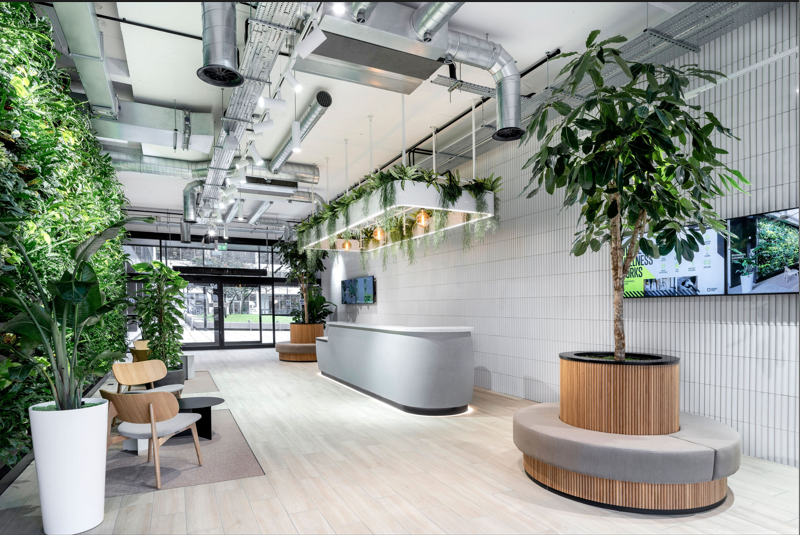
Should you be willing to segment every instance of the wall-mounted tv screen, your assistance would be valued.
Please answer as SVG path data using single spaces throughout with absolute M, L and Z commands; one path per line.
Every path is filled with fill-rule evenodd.
M 373 276 L 369 276 L 353 279 L 345 280 L 341 281 L 342 297 L 342 304 L 371 304 L 375 302 L 375 285 Z
M 714 230 L 707 230 L 703 235 L 704 240 L 691 262 L 677 257 L 675 251 L 655 259 L 640 252 L 632 263 L 624 287 L 624 297 L 667 297 L 721 295 L 725 294 L 725 238 Z
M 798 293 L 800 286 L 799 277 L 800 265 L 800 232 L 798 228 L 798 217 L 799 209 L 791 209 L 737 218 L 728 220 L 729 230 L 732 234 L 728 255 L 728 293 L 732 295 L 748 294 Z

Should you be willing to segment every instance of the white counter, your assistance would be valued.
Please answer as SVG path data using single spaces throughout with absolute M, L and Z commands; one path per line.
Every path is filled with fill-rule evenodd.
M 472 398 L 474 379 L 474 356 L 471 334 L 473 327 L 414 327 L 358 324 L 343 322 L 329 322 L 327 339 L 317 338 L 317 356 L 319 368 L 323 375 L 383 401 L 406 412 L 427 415 L 450 415 L 465 412 Z

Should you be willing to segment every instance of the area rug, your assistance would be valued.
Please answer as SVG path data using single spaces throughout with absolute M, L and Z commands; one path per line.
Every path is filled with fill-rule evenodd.
M 162 489 L 175 488 L 258 476 L 264 473 L 229 410 L 215 410 L 213 414 L 213 439 L 209 441 L 201 438 L 200 443 L 204 465 L 199 467 L 192 437 L 173 437 L 160 447 Z M 106 498 L 152 491 L 156 489 L 155 470 L 153 461 L 148 463 L 146 455 L 139 456 L 134 452 L 122 451 L 120 442 L 109 448 L 106 471 Z
M 209 371 L 196 371 L 194 378 L 185 381 L 183 393 L 188 394 L 208 393 L 213 392 L 220 392 Z

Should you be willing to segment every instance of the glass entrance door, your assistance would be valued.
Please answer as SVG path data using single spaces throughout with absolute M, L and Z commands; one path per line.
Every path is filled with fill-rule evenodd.
M 183 295 L 185 307 L 183 321 L 183 345 L 188 348 L 220 347 L 221 343 L 219 315 L 219 299 L 218 284 L 213 282 L 189 282 L 188 286 L 183 291 Z
M 227 347 L 239 345 L 248 345 L 261 344 L 262 321 L 260 285 L 236 284 L 229 284 L 223 283 L 222 287 L 223 309 L 224 345 Z M 267 321 L 271 322 L 271 316 Z

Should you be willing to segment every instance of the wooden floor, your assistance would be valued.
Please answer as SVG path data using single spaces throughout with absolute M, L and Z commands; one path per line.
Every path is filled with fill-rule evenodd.
M 651 533 L 798 533 L 798 469 L 746 457 L 739 472 L 730 479 L 727 503 L 715 510 L 697 515 L 672 517 L 621 513 L 579 504 L 540 489 L 523 474 L 522 455 L 512 442 L 512 414 L 531 402 L 476 388 L 470 414 L 453 417 L 425 417 L 408 415 L 319 376 L 316 363 L 280 363 L 274 351 L 260 349 L 196 352 L 197 368 L 209 370 L 249 443 L 267 475 L 254 478 L 107 499 L 105 522 L 89 533 L 139 534 L 211 533 L 585 533 L 606 534 Z M 0 498 L 0 530 L 4 533 L 38 533 L 42 529 L 33 464 Z

